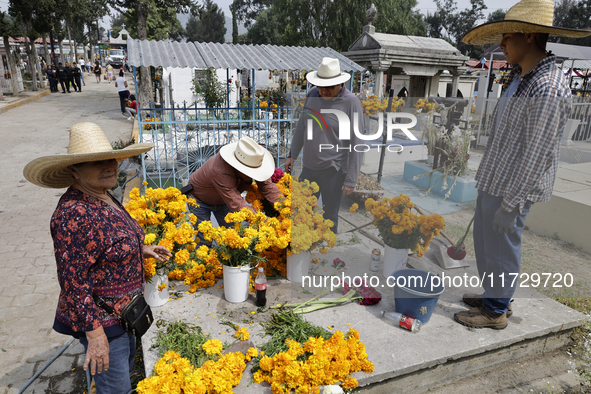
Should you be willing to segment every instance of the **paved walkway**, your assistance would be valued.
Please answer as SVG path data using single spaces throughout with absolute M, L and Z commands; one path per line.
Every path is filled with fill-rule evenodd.
M 113 83 L 96 83 L 93 78 L 87 78 L 88 82 L 81 92 L 47 94 L 35 100 L 0 112 L 0 137 L 2 148 L 0 162 L 5 174 L 0 180 L 0 187 L 3 197 L 0 201 L 0 309 L 0 394 L 18 393 L 28 380 L 72 338 L 53 332 L 52 327 L 54 314 L 59 292 L 52 241 L 49 231 L 50 217 L 64 189 L 45 189 L 30 184 L 22 175 L 24 166 L 31 160 L 40 156 L 66 153 L 70 127 L 79 122 L 94 122 L 102 127 L 110 141 L 130 138 L 133 124 L 120 114 L 118 93 Z M 83 361 L 83 348 L 75 341 L 24 393 L 73 393 L 73 379 L 65 379 L 58 376 L 80 365 Z

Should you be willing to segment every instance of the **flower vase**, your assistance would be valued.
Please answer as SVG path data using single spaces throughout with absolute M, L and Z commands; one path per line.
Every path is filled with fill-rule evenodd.
M 224 295 L 227 302 L 236 303 L 244 302 L 248 298 L 250 271 L 250 266 L 248 265 L 238 267 L 234 267 L 223 265 L 223 273 Z
M 156 274 L 148 281 L 145 284 L 144 292 L 146 301 L 151 307 L 156 307 L 164 305 L 169 299 L 169 294 L 168 277 L 167 273 L 162 273 L 156 272 Z M 166 285 L 166 287 L 159 292 L 158 288 L 159 285 Z
M 303 276 L 307 276 L 309 270 L 311 259 L 311 252 L 307 251 L 303 251 L 298 254 L 287 254 L 287 279 L 292 282 L 302 283 L 303 279 Z
M 387 278 L 392 275 L 395 271 L 406 267 L 407 262 L 408 258 L 408 249 L 398 249 L 390 247 L 386 245 L 385 248 L 383 270 L 383 277 Z

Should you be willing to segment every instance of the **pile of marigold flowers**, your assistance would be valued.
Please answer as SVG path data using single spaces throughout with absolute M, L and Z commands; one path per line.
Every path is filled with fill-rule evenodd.
M 398 249 L 409 249 L 417 253 L 417 257 L 422 257 L 429 247 L 430 241 L 439 234 L 444 227 L 444 221 L 443 217 L 437 214 L 429 216 L 416 214 L 412 211 L 414 205 L 408 196 L 401 194 L 400 196 L 392 198 L 385 198 L 377 202 L 371 198 L 366 200 L 365 205 L 366 210 L 374 216 L 374 224 L 378 229 L 381 238 L 387 246 Z
M 350 376 L 353 372 L 363 371 L 369 373 L 373 372 L 374 364 L 368 360 L 364 344 L 360 340 L 359 333 L 354 329 L 350 329 L 345 336 L 341 331 L 336 331 L 329 340 L 311 337 L 304 344 L 291 340 L 286 341 L 289 349 L 285 352 L 277 353 L 273 357 L 263 356 L 259 359 L 259 369 L 253 374 L 255 383 L 268 382 L 274 394 L 289 392 L 293 389 L 298 393 L 310 393 L 319 392 L 318 385 L 328 385 L 339 382 L 344 390 L 352 390 L 358 386 L 357 380 Z
M 166 247 L 173 255 L 168 261 L 160 262 L 152 258 L 145 259 L 145 277 L 148 282 L 159 270 L 162 275 L 163 271 L 167 272 L 188 267 L 191 253 L 196 247 L 195 238 L 196 232 L 192 226 L 197 222 L 194 214 L 187 214 L 187 204 L 196 205 L 196 201 L 181 193 L 177 188 L 170 187 L 166 189 L 156 188 L 158 189 L 148 188 L 145 194 L 141 196 L 138 188 L 134 188 L 130 193 L 130 200 L 126 208 L 132 218 L 138 221 L 145 233 L 144 245 L 160 245 Z
M 245 198 L 247 202 L 251 204 L 255 210 L 262 212 L 269 217 L 273 217 L 277 219 L 278 225 L 274 227 L 276 233 L 276 237 L 284 239 L 287 243 L 286 247 L 273 246 L 262 252 L 265 258 L 260 264 L 264 269 L 266 277 L 272 277 L 277 275 L 286 276 L 286 248 L 291 242 L 291 187 L 292 179 L 290 174 L 284 172 L 280 169 L 276 169 L 272 177 L 272 181 L 276 184 L 281 194 L 279 197 L 279 202 L 273 205 L 266 200 L 258 189 L 256 182 L 253 182 L 249 187 Z M 252 282 L 254 287 L 254 277 L 257 271 L 253 271 L 253 275 Z
M 331 220 L 324 220 L 322 211 L 318 205 L 318 199 L 313 195 L 319 191 L 319 187 L 316 183 L 305 180 L 303 182 L 293 181 L 292 185 L 291 208 L 291 253 L 297 254 L 303 251 L 309 251 L 319 248 L 320 253 L 324 254 L 328 253 L 328 248 L 333 248 L 336 243 L 336 236 L 331 229 L 334 225 Z
M 419 99 L 415 105 L 413 106 L 418 110 L 424 111 L 426 112 L 430 112 L 435 109 L 436 111 L 438 106 L 434 103 L 430 103 L 428 99 Z
M 156 364 L 154 368 L 154 375 L 139 382 L 136 389 L 139 394 L 182 393 L 186 394 L 231 393 L 234 386 L 239 384 L 246 366 L 247 355 L 240 352 L 235 352 L 221 355 L 221 341 L 217 340 L 211 340 L 203 344 L 204 350 L 220 355 L 218 359 L 205 361 L 200 367 L 195 368 L 186 358 L 182 358 L 179 354 L 173 351 L 168 351 Z M 248 351 L 248 359 L 257 353 L 256 349 L 252 348 Z M 215 341 L 219 343 L 211 343 Z
M 364 111 L 364 115 L 367 116 L 373 115 L 377 113 L 382 112 L 386 110 L 388 106 L 388 99 L 380 100 L 374 95 L 370 95 L 367 100 L 362 100 L 362 106 Z M 401 109 L 404 104 L 404 100 L 401 98 L 395 97 L 392 102 L 392 111 L 396 112 Z

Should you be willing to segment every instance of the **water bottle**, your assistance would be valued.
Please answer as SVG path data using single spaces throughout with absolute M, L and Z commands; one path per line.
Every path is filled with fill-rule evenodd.
M 404 328 L 413 332 L 419 332 L 422 324 L 420 320 L 406 316 L 400 313 L 394 312 L 381 311 L 381 315 L 388 323 Z
M 258 267 L 258 273 L 255 279 L 256 301 L 256 306 L 262 307 L 266 305 L 266 298 L 267 280 L 264 271 L 263 267 Z

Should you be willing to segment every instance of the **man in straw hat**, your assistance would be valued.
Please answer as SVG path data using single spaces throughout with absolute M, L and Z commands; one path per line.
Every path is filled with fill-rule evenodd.
M 319 193 L 322 198 L 325 219 L 331 220 L 334 224 L 332 229 L 336 234 L 338 226 L 338 212 L 342 195 L 348 195 L 354 190 L 361 167 L 362 152 L 353 148 L 361 142 L 354 131 L 355 127 L 360 131 L 364 131 L 364 118 L 360 100 L 344 86 L 351 74 L 341 72 L 339 59 L 324 57 L 317 71 L 306 74 L 307 81 L 314 86 L 309 92 L 304 105 L 304 109 L 293 135 L 290 153 L 285 163 L 286 172 L 291 172 L 294 159 L 302 152 L 303 156 L 303 168 L 299 179 L 318 183 Z M 342 120 L 330 110 L 338 110 L 347 115 L 350 128 L 349 139 L 339 139 L 342 132 L 339 128 Z
M 118 314 L 134 296 L 143 294 L 144 274 L 144 257 L 151 257 L 163 262 L 172 255 L 164 246 L 143 245 L 144 233 L 141 227 L 109 193 L 109 189 L 117 185 L 118 161 L 152 150 L 152 144 L 135 144 L 120 150 L 114 150 L 99 125 L 87 122 L 74 125 L 70 130 L 70 137 L 67 154 L 40 157 L 27 164 L 24 170 L 24 177 L 35 185 L 50 188 L 68 188 L 61 198 L 51 219 L 51 234 L 53 239 L 60 293 L 53 328 L 57 332 L 78 338 L 85 348 L 86 356 L 83 368 L 90 371 L 94 378 L 98 394 L 128 393 L 131 389 L 130 373 L 135 357 L 135 335 L 121 327 L 119 319 L 97 305 L 92 297 L 98 296 Z
M 516 64 L 508 78 L 506 87 L 489 123 L 490 136 L 476 176 L 478 193 L 473 232 L 478 272 L 484 279 L 484 294 L 465 294 L 463 299 L 472 309 L 454 314 L 455 320 L 468 327 L 502 329 L 508 325 L 508 318 L 512 313 L 511 304 L 520 272 L 521 238 L 527 213 L 532 203 L 548 201 L 551 196 L 556 174 L 560 139 L 571 109 L 571 92 L 562 71 L 555 64 L 555 57 L 545 51 L 548 36 L 584 37 L 590 35 L 591 31 L 552 27 L 554 4 L 552 0 L 522 0 L 508 11 L 503 21 L 487 23 L 472 29 L 462 38 L 465 44 L 482 44 L 499 42 L 508 63 Z
M 278 202 L 281 193 L 278 188 L 270 179 L 275 170 L 275 162 L 270 152 L 258 144 L 251 137 L 245 136 L 238 141 L 223 146 L 217 154 L 209 159 L 196 171 L 189 177 L 189 182 L 192 187 L 191 194 L 197 201 L 198 207 L 189 206 L 190 211 L 197 217 L 196 229 L 200 222 L 209 221 L 212 213 L 219 224 L 227 227 L 231 225 L 225 222 L 225 216 L 231 212 L 237 212 L 246 207 L 255 212 L 253 208 L 247 204 L 241 195 L 251 184 L 253 180 L 257 183 L 258 189 L 267 200 L 272 203 Z M 198 233 L 199 238 L 203 241 L 202 234 Z

